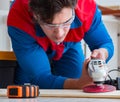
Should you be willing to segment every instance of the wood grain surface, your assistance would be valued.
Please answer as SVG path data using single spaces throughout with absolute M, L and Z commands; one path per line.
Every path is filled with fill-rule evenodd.
M 39 92 L 40 90 L 40 95 L 38 96 L 43 97 L 59 97 L 63 98 L 61 97 L 66 98 L 106 98 L 111 99 L 109 98 L 113 99 L 112 98 L 116 99 L 120 99 L 120 91 L 116 90 L 118 91 L 107 92 L 103 93 L 86 93 L 81 90 L 65 90 L 67 89 L 59 90 L 55 89 L 53 90 L 49 89 L 45 90 L 46 89 L 40 89 Z M 5 89 L 0 89 L 0 97 L 7 97 L 7 90 Z

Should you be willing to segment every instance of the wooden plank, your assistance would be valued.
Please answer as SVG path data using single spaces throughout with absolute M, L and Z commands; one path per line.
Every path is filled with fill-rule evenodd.
M 111 9 L 114 10 L 120 10 L 120 6 L 118 5 L 114 6 L 106 6 L 106 7 Z
M 104 93 L 86 93 L 81 90 L 70 90 L 62 89 L 64 90 L 53 89 L 55 90 L 47 89 L 48 90 L 44 89 L 40 89 L 40 95 L 38 96 L 43 97 L 53 97 L 68 98 L 104 98 L 111 99 L 109 98 L 114 99 L 120 99 L 120 91 L 117 90 L 117 91 L 108 92 Z M 0 97 L 7 97 L 7 90 L 5 89 L 0 89 Z
M 120 7 L 114 7 L 116 6 L 112 7 L 107 7 L 99 5 L 98 6 L 100 10 L 101 10 L 103 15 L 113 15 L 119 17 L 120 17 L 120 9 L 117 9 Z
M 103 93 L 86 93 L 81 90 L 40 90 L 40 96 L 43 97 L 64 97 L 79 98 L 120 98 L 120 91 L 116 91 Z
M 16 58 L 14 54 L 14 52 L 10 51 L 0 51 L 0 60 L 16 60 Z

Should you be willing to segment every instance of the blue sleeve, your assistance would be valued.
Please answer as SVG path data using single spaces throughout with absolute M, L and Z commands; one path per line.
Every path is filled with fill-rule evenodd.
M 27 76 L 30 81 L 31 84 L 36 84 L 40 86 L 40 88 L 50 88 L 48 89 L 56 88 L 60 89 L 63 88 L 63 85 L 66 78 L 64 77 L 59 76 L 55 76 L 51 73 L 51 69 L 49 61 L 47 56 L 45 52 L 37 43 L 31 36 L 24 32 L 18 29 L 9 26 L 8 28 L 8 32 L 11 38 L 12 42 L 13 49 L 17 58 L 17 60 L 19 64 L 22 71 L 23 72 L 24 72 L 26 76 L 23 76 L 25 77 Z M 25 78 L 21 78 L 23 79 Z
M 101 12 L 97 7 L 92 24 L 88 32 L 86 32 L 84 39 L 85 41 L 88 45 L 91 51 L 93 51 L 95 49 L 102 48 L 106 48 L 108 52 L 108 57 L 106 61 L 107 62 L 110 60 L 113 55 L 114 51 L 114 48 L 112 40 L 106 29 L 104 24 L 103 23 L 102 19 L 101 18 Z

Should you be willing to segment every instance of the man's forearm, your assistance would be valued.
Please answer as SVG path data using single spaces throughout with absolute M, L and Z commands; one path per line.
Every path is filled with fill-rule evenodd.
M 89 80 L 85 79 L 87 80 L 83 79 L 79 78 L 81 79 L 69 79 L 65 80 L 64 85 L 64 89 L 81 89 L 86 86 L 90 84 L 93 84 L 92 80 Z

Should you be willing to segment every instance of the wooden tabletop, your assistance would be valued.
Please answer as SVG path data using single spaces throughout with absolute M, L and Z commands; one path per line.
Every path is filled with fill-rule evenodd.
M 0 89 L 0 101 L 3 102 L 119 102 L 120 100 L 120 91 L 116 91 L 104 93 L 85 93 L 81 90 L 64 90 L 66 89 L 62 90 L 50 90 L 52 89 L 48 90 L 40 89 L 40 93 L 39 97 L 35 98 L 18 98 L 20 99 L 14 98 L 9 98 L 6 96 L 7 90 L 5 89 Z
M 52 90 L 53 89 L 41 89 L 39 90 L 40 94 L 39 97 L 54 97 L 58 98 L 56 97 L 61 98 L 97 98 L 112 99 L 120 99 L 120 91 L 116 90 L 116 91 L 109 92 L 99 93 L 86 93 L 81 90 L 70 90 L 62 89 L 64 90 L 60 89 L 61 90 L 56 89 Z M 7 90 L 5 89 L 0 89 L 0 97 L 7 97 Z

